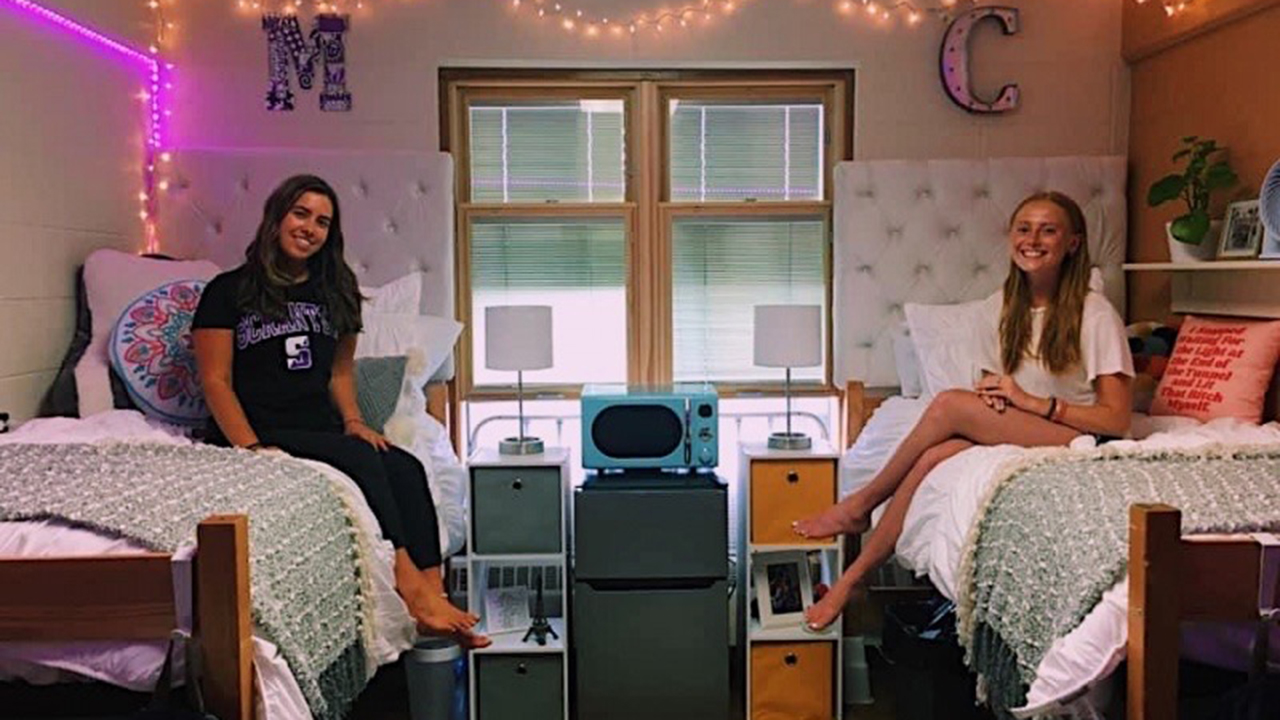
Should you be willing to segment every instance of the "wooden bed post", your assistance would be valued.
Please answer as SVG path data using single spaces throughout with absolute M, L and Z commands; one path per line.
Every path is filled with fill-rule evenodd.
M 1177 717 L 1179 622 L 1180 615 L 1178 578 L 1181 537 L 1181 512 L 1167 505 L 1137 505 L 1130 507 L 1130 525 L 1127 714 L 1128 720 L 1170 720 Z
M 242 515 L 211 516 L 200 524 L 197 533 L 198 544 L 195 573 L 196 590 L 195 594 L 197 632 L 204 661 L 202 684 L 203 696 L 209 711 L 222 720 L 253 720 L 253 686 L 250 615 L 250 592 L 248 550 L 248 519 Z

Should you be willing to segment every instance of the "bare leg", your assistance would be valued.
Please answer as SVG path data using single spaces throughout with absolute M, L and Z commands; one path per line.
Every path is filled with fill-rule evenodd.
M 990 445 L 1009 443 L 1027 447 L 1065 445 L 1080 433 L 1075 430 L 1023 411 L 1011 408 L 1001 413 L 986 405 L 975 392 L 952 389 L 936 396 L 915 426 L 871 482 L 822 513 L 796 522 L 794 528 L 797 534 L 810 538 L 824 538 L 846 533 L 863 532 L 868 526 L 871 511 L 893 493 L 925 451 L 953 437 L 965 438 L 975 444 Z
M 811 629 L 822 630 L 838 617 L 856 589 L 866 576 L 892 556 L 897 540 L 901 534 L 907 510 L 914 494 L 927 476 L 938 464 L 973 445 L 969 440 L 951 439 L 931 448 L 921 455 L 894 494 L 881 520 L 868 536 L 859 554 L 823 598 L 804 613 Z

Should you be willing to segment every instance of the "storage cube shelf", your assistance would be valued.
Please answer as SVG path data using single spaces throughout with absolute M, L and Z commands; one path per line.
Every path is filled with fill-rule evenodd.
M 751 616 L 752 601 L 757 597 L 755 574 L 757 566 L 782 553 L 794 556 L 802 553 L 807 562 L 816 554 L 818 577 L 809 577 L 811 585 L 821 581 L 830 587 L 843 568 L 843 538 L 808 540 L 793 533 L 792 522 L 826 509 L 837 501 L 839 453 L 817 443 L 812 449 L 799 451 L 772 450 L 763 444 L 744 444 L 740 449 L 739 507 L 744 511 L 737 544 L 745 561 L 739 564 L 739 587 L 745 588 L 739 610 L 746 619 L 743 635 L 746 651 L 746 715 L 749 720 L 824 720 L 839 717 L 842 710 L 841 667 L 841 622 L 839 618 L 819 634 L 806 630 L 802 621 L 778 626 L 764 626 L 759 615 Z
M 478 451 L 469 461 L 470 510 L 468 527 L 467 584 L 468 608 L 482 618 L 476 630 L 491 637 L 493 645 L 469 653 L 470 720 L 505 720 L 516 717 L 532 720 L 568 720 L 567 590 L 567 504 L 569 483 L 568 450 L 551 447 L 541 455 L 505 456 L 488 449 Z M 547 636 L 545 646 L 524 639 L 526 628 L 494 634 L 488 631 L 484 597 L 492 589 L 529 586 L 531 606 L 534 598 L 534 584 L 538 576 L 544 577 L 545 608 L 555 637 Z

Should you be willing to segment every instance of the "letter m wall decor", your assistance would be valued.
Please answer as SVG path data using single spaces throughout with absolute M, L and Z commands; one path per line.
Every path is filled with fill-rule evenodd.
M 349 18 L 343 15 L 320 14 L 315 17 L 313 28 L 308 37 L 304 38 L 298 17 L 293 14 L 263 14 L 262 27 L 268 38 L 269 86 L 266 96 L 266 108 L 270 111 L 294 111 L 295 99 L 290 82 L 290 68 L 295 72 L 300 90 L 310 90 L 314 83 L 315 66 L 318 59 L 323 64 L 324 86 L 319 98 L 319 106 L 322 111 L 351 111 L 352 98 L 345 85 L 345 56 L 344 35 L 349 26 Z

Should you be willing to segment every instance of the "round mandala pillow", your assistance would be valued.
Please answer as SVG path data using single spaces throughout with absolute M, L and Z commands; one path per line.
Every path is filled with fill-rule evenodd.
M 123 382 L 131 399 L 144 414 L 171 423 L 188 426 L 202 426 L 210 414 L 205 403 L 199 382 L 191 334 L 191 325 L 205 282 L 201 280 L 181 280 L 165 284 L 144 294 L 125 308 L 114 328 L 109 344 L 112 366 Z

